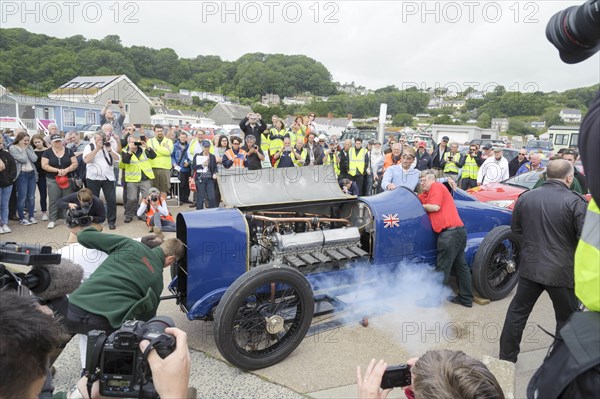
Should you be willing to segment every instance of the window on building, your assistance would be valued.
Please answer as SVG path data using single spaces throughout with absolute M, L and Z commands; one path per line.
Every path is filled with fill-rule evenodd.
M 96 113 L 92 111 L 87 111 L 86 114 L 86 124 L 91 124 L 89 125 L 97 124 L 96 119 Z
M 63 126 L 66 127 L 75 127 L 75 112 L 74 110 L 70 110 L 66 109 L 68 110 L 63 110 Z
M 568 145 L 569 135 L 567 134 L 556 134 L 554 142 L 554 144 L 559 145 Z
M 571 140 L 570 147 L 578 147 L 578 134 L 572 134 L 571 136 Z

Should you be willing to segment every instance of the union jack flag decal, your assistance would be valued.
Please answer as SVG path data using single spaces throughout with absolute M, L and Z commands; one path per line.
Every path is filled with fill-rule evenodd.
M 398 214 L 389 214 L 385 215 L 385 213 L 383 216 L 384 228 L 389 228 L 398 227 L 400 226 L 399 221 L 400 223 L 400 219 L 398 218 Z

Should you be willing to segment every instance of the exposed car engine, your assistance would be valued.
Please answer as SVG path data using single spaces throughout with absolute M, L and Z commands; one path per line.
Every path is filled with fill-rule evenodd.
M 287 265 L 298 268 L 304 273 L 310 273 L 314 272 L 348 267 L 350 262 L 369 258 L 369 253 L 361 248 L 361 234 L 366 226 L 354 227 L 353 222 L 360 222 L 356 217 L 352 218 L 352 212 L 346 217 L 331 217 L 324 214 L 287 211 L 283 212 L 273 211 L 259 211 L 244 213 L 250 229 L 250 255 L 249 260 L 251 267 L 262 264 Z

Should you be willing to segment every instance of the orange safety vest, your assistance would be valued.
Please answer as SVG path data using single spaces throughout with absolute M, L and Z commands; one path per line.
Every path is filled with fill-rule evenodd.
M 147 212 L 146 213 L 146 225 L 151 226 L 150 222 L 153 218 L 155 211 L 153 207 L 149 205 L 148 209 L 149 208 Z M 163 220 L 170 221 L 176 223 L 173 217 L 169 212 L 169 216 L 160 215 L 161 220 Z M 161 198 L 161 206 L 163 200 Z
M 399 165 L 401 164 L 401 160 L 398 160 L 395 164 L 393 161 L 393 154 L 391 153 L 385 155 L 383 167 L 383 171 L 384 173 L 386 169 L 393 165 Z
M 238 153 L 239 154 L 243 154 L 244 158 L 243 159 L 239 158 L 238 159 L 235 153 L 234 153 L 232 149 L 228 149 L 225 153 L 225 154 L 228 158 L 228 159 L 233 161 L 233 167 L 238 167 L 243 168 L 244 166 L 244 160 L 246 156 L 246 152 L 244 150 L 240 149 Z

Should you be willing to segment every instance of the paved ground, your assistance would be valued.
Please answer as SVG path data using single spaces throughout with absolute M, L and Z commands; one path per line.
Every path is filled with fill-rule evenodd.
M 429 349 L 445 348 L 462 350 L 475 357 L 497 356 L 499 336 L 510 297 L 484 306 L 476 305 L 470 310 L 450 303 L 438 309 L 420 308 L 400 295 L 397 300 L 386 301 L 387 312 L 381 316 L 371 317 L 369 326 L 365 328 L 354 322 L 342 327 L 305 338 L 301 345 L 286 359 L 277 365 L 251 373 L 241 371 L 225 362 L 214 344 L 212 322 L 189 321 L 173 301 L 162 301 L 158 313 L 172 316 L 178 326 L 188 332 L 193 361 L 191 385 L 198 389 L 198 397 L 207 398 L 251 397 L 272 398 L 293 398 L 305 396 L 319 398 L 347 398 L 356 396 L 356 388 L 354 384 L 355 366 L 367 364 L 371 358 L 383 358 L 390 363 L 400 363 Z M 552 306 L 547 295 L 543 295 L 533 312 L 524 335 L 521 355 L 516 366 L 516 398 L 525 397 L 525 390 L 529 379 L 541 363 L 551 340 L 537 325 L 553 332 L 555 325 Z M 45 222 L 32 226 L 19 226 L 11 222 L 13 233 L 0 236 L 0 240 L 33 243 L 50 244 L 57 247 L 68 238 L 67 227 L 59 223 L 54 230 L 47 230 Z M 77 380 L 80 365 L 76 342 L 72 341 L 57 361 L 56 387 L 62 390 L 70 386 Z M 145 223 L 136 220 L 129 224 L 123 224 L 122 209 L 120 206 L 116 233 L 136 238 L 147 233 Z M 172 208 L 172 212 L 191 211 L 186 207 Z M 393 297 L 394 292 L 381 292 L 383 298 Z M 392 397 L 404 397 L 398 390 Z

